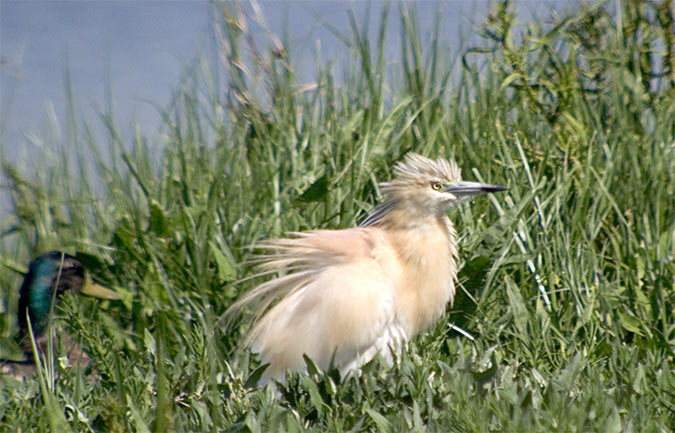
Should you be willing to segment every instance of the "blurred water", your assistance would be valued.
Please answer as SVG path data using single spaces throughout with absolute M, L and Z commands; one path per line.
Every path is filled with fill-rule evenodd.
M 36 1 L 3 1 L 0 6 L 0 52 L 3 64 L 0 75 L 1 97 L 5 146 L 10 155 L 27 144 L 26 131 L 39 132 L 48 119 L 51 104 L 61 124 L 65 115 L 64 78 L 66 67 L 70 67 L 76 100 L 81 111 L 95 118 L 98 113 L 105 110 L 106 81 L 110 83 L 115 107 L 123 125 L 135 118 L 142 125 L 154 125 L 158 120 L 155 110 L 144 99 L 162 104 L 166 102 L 177 81 L 183 66 L 189 61 L 209 31 L 208 2 Z
M 142 133 L 152 136 L 159 126 L 159 116 L 150 102 L 163 106 L 168 103 L 185 67 L 192 62 L 199 51 L 207 48 L 211 40 L 210 3 L 205 1 L 16 1 L 0 0 L 0 147 L 11 160 L 18 160 L 23 153 L 29 162 L 35 152 L 45 152 L 40 137 L 48 138 L 63 131 L 46 131 L 46 125 L 57 123 L 63 127 L 67 113 L 64 83 L 66 67 L 70 70 L 78 113 L 102 129 L 99 114 L 106 111 L 110 100 L 124 137 L 128 138 L 133 132 L 132 123 L 137 121 Z M 344 58 L 345 46 L 333 32 L 350 35 L 347 9 L 353 9 L 360 25 L 370 6 L 374 18 L 378 18 L 381 3 L 324 1 L 300 2 L 262 1 L 262 10 L 269 28 L 281 37 L 288 28 L 299 79 L 311 80 L 313 75 L 313 54 L 319 40 L 323 60 Z M 443 15 L 442 35 L 455 53 L 460 49 L 461 35 L 475 33 L 489 8 L 490 1 L 416 2 L 422 34 L 428 34 L 439 9 Z M 516 1 L 522 20 L 549 18 L 553 10 L 564 11 L 577 2 L 566 1 Z M 391 42 L 387 45 L 393 57 L 397 52 L 399 21 L 397 17 L 397 4 L 393 2 L 390 22 Z M 7 202 L 0 194 L 0 222 Z M 253 14 L 251 6 L 244 3 L 243 8 L 249 14 Z M 370 30 L 377 31 L 375 23 Z M 250 28 L 261 32 L 261 28 Z

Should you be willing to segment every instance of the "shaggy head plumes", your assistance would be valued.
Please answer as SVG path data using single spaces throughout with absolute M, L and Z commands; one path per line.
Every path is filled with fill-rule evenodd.
M 461 181 L 461 172 L 455 161 L 440 158 L 436 160 L 430 159 L 415 153 L 409 153 L 402 162 L 397 163 L 394 168 L 395 180 L 381 184 L 383 192 L 390 194 L 395 194 L 403 189 L 427 184 L 430 188 L 434 182 L 443 185 L 452 184 Z
M 448 187 L 461 182 L 461 171 L 454 161 L 440 158 L 436 161 L 414 153 L 409 153 L 402 162 L 397 163 L 394 168 L 395 179 L 381 184 L 382 191 L 387 195 L 386 200 L 375 208 L 372 212 L 360 225 L 365 226 L 386 224 L 403 225 L 415 224 L 415 220 L 438 216 L 446 212 L 456 203 L 457 199 L 453 194 L 447 191 Z M 396 210 L 403 210 L 402 215 L 397 215 Z

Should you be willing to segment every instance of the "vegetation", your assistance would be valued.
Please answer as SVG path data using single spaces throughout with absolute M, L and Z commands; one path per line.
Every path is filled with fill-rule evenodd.
M 350 56 L 341 78 L 338 67 L 316 55 L 316 75 L 311 86 L 300 83 L 293 68 L 293 47 L 269 34 L 251 36 L 250 19 L 264 27 L 261 14 L 246 15 L 233 3 L 213 5 L 217 60 L 200 59 L 186 75 L 171 106 L 161 109 L 165 130 L 156 137 L 123 138 L 112 111 L 101 114 L 108 136 L 101 143 L 70 97 L 64 133 L 48 139 L 59 150 L 26 167 L 3 160 L 1 185 L 13 197 L 10 216 L 2 222 L 0 263 L 15 268 L 40 252 L 57 248 L 76 253 L 98 280 L 121 293 L 123 302 L 98 302 L 66 296 L 55 321 L 87 350 L 95 364 L 85 369 L 54 358 L 25 381 L 0 376 L 0 430 L 5 431 L 500 431 L 675 432 L 675 119 L 674 20 L 670 1 L 631 1 L 585 5 L 547 27 L 519 24 L 509 2 L 497 3 L 482 27 L 483 46 L 458 52 L 440 39 L 441 19 L 422 32 L 413 5 L 382 6 L 381 15 L 360 20 L 349 14 L 352 31 L 345 39 Z M 478 200 L 451 213 L 461 238 L 461 293 L 443 321 L 413 343 L 392 368 L 373 360 L 359 377 L 340 378 L 336 372 L 318 373 L 294 376 L 277 391 L 254 388 L 258 362 L 236 347 L 246 329 L 246 319 L 227 327 L 218 319 L 231 303 L 257 281 L 237 282 L 253 274 L 245 259 L 255 241 L 298 229 L 352 227 L 378 199 L 378 182 L 389 180 L 392 163 L 409 151 L 457 158 L 466 178 L 509 186 L 509 192 Z M 0 324 L 3 340 L 16 332 L 15 314 L 21 275 L 7 271 L 0 273 L 3 315 Z M 399 58 L 386 58 L 389 25 L 400 21 Z

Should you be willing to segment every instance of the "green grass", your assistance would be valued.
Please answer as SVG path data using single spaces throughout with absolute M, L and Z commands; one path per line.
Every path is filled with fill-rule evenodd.
M 118 290 L 123 302 L 98 302 L 66 296 L 56 321 L 94 358 L 97 374 L 54 360 L 24 382 L 0 376 L 0 431 L 284 431 L 675 432 L 675 82 L 672 10 L 667 2 L 629 2 L 583 6 L 547 29 L 518 24 L 510 5 L 498 2 L 483 26 L 484 48 L 453 51 L 439 38 L 441 21 L 422 31 L 412 6 L 384 7 L 381 16 L 370 18 L 376 37 L 352 14 L 345 77 L 335 77 L 333 64 L 317 55 L 315 85 L 305 89 L 292 68 L 293 47 L 285 43 L 280 51 L 271 34 L 264 34 L 265 47 L 254 46 L 235 5 L 214 5 L 214 31 L 220 42 L 217 55 L 201 58 L 187 74 L 170 106 L 160 109 L 165 123 L 161 135 L 122 137 L 112 112 L 101 115 L 108 136 L 100 142 L 74 101 L 67 76 L 67 122 L 48 138 L 56 152 L 34 155 L 32 165 L 2 163 L 2 186 L 14 199 L 9 218 L 0 222 L 1 262 L 12 267 L 47 249 L 61 248 L 78 253 L 98 281 Z M 218 319 L 231 303 L 256 281 L 233 284 L 253 273 L 245 261 L 250 243 L 298 229 L 350 227 L 379 199 L 378 183 L 390 179 L 392 163 L 409 151 L 457 159 L 466 178 L 509 186 L 509 192 L 480 199 L 451 213 L 461 238 L 460 295 L 436 327 L 414 341 L 391 369 L 373 360 L 359 377 L 341 379 L 334 372 L 292 376 L 277 399 L 272 391 L 251 388 L 258 362 L 236 348 L 246 329 L 245 322 L 226 327 Z M 0 316 L 0 333 L 5 340 L 14 333 L 20 274 L 0 272 L 4 315 Z M 395 60 L 384 57 L 388 19 L 401 21 L 400 56 Z M 619 19 L 608 12 L 613 5 L 620 7 Z

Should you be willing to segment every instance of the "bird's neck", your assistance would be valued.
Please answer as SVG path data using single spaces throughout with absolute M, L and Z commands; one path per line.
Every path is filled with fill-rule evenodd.
M 404 227 L 389 227 L 390 239 L 399 253 L 399 258 L 404 264 L 405 274 L 399 289 L 400 302 L 398 307 L 402 322 L 410 336 L 422 331 L 441 316 L 447 303 L 453 301 L 455 289 L 457 251 L 455 244 L 455 232 L 451 222 L 445 215 L 432 216 L 413 225 L 410 219 Z

